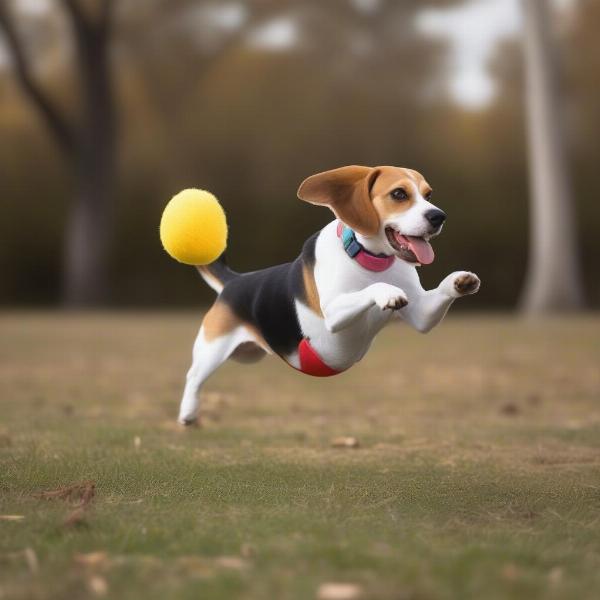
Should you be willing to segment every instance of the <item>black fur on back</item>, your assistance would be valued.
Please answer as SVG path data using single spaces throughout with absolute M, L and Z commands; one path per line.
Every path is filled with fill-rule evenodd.
M 303 273 L 303 265 L 313 266 L 315 261 L 315 246 L 318 233 L 316 233 L 305 242 L 300 256 L 291 262 L 252 272 L 241 274 L 234 274 L 230 277 L 220 295 L 219 300 L 227 303 L 240 318 L 252 324 L 257 328 L 274 352 L 283 355 L 293 352 L 303 337 L 296 314 L 295 299 L 305 300 Z

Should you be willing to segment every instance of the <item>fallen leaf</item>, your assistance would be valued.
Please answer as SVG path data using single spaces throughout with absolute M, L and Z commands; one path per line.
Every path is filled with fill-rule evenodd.
M 88 581 L 89 588 L 95 595 L 100 596 L 105 596 L 108 591 L 108 584 L 105 578 L 97 575 L 91 577 Z
M 503 566 L 502 573 L 503 578 L 509 581 L 513 581 L 519 576 L 520 572 L 517 566 L 512 563 L 509 563 Z
M 354 437 L 345 436 L 341 436 L 333 439 L 331 442 L 332 447 L 341 448 L 358 448 L 360 445 L 358 439 Z
M 91 482 L 88 482 L 83 489 L 81 495 L 81 499 L 80 506 L 85 507 L 92 501 L 95 495 L 95 483 Z
M 27 547 L 23 552 L 25 560 L 29 569 L 33 573 L 37 573 L 39 569 L 39 564 L 38 560 L 37 555 L 33 548 Z
M 63 523 L 63 526 L 68 527 L 77 527 L 82 526 L 86 524 L 85 513 L 84 508 L 80 507 L 74 510 L 68 514 Z
M 559 584 L 563 577 L 563 569 L 557 566 L 552 568 L 548 574 L 548 579 L 551 584 L 555 585 Z
M 214 576 L 215 572 L 214 566 L 210 565 L 206 558 L 199 556 L 195 556 L 182 556 L 177 559 L 177 563 L 186 570 L 189 575 L 202 578 L 206 578 Z
M 224 556 L 216 558 L 215 563 L 220 567 L 238 570 L 244 570 L 248 568 L 249 564 L 246 560 L 240 557 L 234 556 Z
M 317 594 L 318 600 L 354 600 L 360 598 L 362 592 L 362 588 L 356 584 L 344 583 L 324 583 L 319 586 Z
M 73 557 L 74 562 L 80 565 L 88 567 L 94 567 L 105 566 L 108 562 L 108 556 L 106 552 L 102 551 L 94 551 L 96 552 L 84 553 L 76 553 Z
M 95 495 L 95 482 L 91 481 L 86 481 L 62 487 L 55 490 L 45 491 L 34 495 L 34 497 L 45 499 L 59 499 L 68 501 L 79 500 L 78 506 L 85 506 L 91 502 Z
M 513 416 L 517 415 L 520 411 L 519 407 L 514 403 L 512 402 L 507 402 L 500 408 L 500 412 L 505 415 L 509 416 Z

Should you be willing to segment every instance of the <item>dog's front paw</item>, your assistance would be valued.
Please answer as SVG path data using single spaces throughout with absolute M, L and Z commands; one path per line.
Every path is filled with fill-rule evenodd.
M 408 298 L 403 290 L 395 286 L 384 283 L 373 284 L 373 299 L 376 305 L 382 310 L 399 310 L 408 304 Z
M 454 291 L 460 296 L 468 295 L 477 293 L 480 287 L 480 280 L 478 276 L 470 272 L 459 272 L 453 282 Z

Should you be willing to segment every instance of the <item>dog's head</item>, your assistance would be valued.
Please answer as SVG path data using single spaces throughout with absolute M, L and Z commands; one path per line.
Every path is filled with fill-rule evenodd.
M 348 166 L 313 175 L 302 182 L 298 190 L 298 197 L 303 200 L 315 204 L 328 206 L 341 221 L 358 233 L 368 242 L 368 249 L 395 255 L 408 262 L 418 264 L 430 264 L 435 256 L 428 240 L 440 233 L 446 214 L 430 202 L 432 189 L 421 174 L 411 169 L 389 166 L 371 167 L 357 166 Z

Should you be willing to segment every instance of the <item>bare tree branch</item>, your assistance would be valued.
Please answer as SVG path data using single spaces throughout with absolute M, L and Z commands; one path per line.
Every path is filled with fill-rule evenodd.
M 89 36 L 93 34 L 97 34 L 101 35 L 106 34 L 110 26 L 114 5 L 113 0 L 99 0 L 99 6 L 97 11 L 97 15 L 86 14 L 86 12 L 77 0 L 62 0 L 63 6 L 79 33 Z
M 100 12 L 100 25 L 104 31 L 110 28 L 111 23 L 114 10 L 114 4 L 113 0 L 103 0 L 102 6 Z
M 12 57 L 16 75 L 21 87 L 42 116 L 58 145 L 64 152 L 70 153 L 74 150 L 75 136 L 69 124 L 48 96 L 37 83 L 33 77 L 29 63 L 8 7 L 5 0 L 0 0 L 0 27 L 5 35 L 7 45 Z
M 82 25 L 86 25 L 88 24 L 85 13 L 82 9 L 77 0 L 62 0 L 62 3 L 65 9 L 69 14 L 72 19 L 76 22 Z
M 60 0 L 69 19 L 69 23 L 73 31 L 77 45 L 80 50 L 84 49 L 88 46 L 89 42 L 94 36 L 95 30 L 82 8 L 77 0 Z

